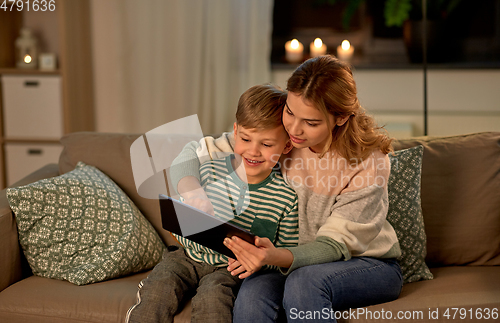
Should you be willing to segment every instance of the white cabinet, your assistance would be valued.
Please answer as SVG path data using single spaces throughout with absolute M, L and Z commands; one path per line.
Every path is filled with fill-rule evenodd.
M 428 71 L 428 84 L 429 134 L 434 136 L 449 135 L 487 131 L 500 131 L 500 69 L 488 70 L 471 69 L 469 70 L 434 70 Z
M 60 144 L 17 143 L 7 143 L 4 148 L 5 150 L 6 176 L 6 180 L 8 187 L 27 175 L 50 163 L 57 163 L 63 148 Z
M 5 181 L 8 187 L 32 172 L 49 163 L 57 163 L 62 149 L 59 141 L 63 133 L 63 117 L 62 100 L 61 79 L 60 75 L 31 75 L 27 74 L 17 75 L 4 74 L 0 77 L 2 93 L 4 157 L 5 165 Z
M 61 79 L 59 75 L 49 75 L 45 76 L 35 75 L 2 75 L 1 79 L 3 94 L 3 104 L 4 138 L 8 140 L 11 139 L 31 139 L 36 138 L 50 140 L 59 140 L 63 133 Z

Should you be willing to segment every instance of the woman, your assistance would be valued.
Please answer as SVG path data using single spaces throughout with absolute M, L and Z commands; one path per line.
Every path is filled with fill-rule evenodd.
M 386 219 L 388 207 L 387 185 L 390 169 L 388 154 L 391 150 L 391 139 L 379 132 L 372 118 L 365 114 L 357 99 L 356 86 L 349 66 L 331 56 L 321 56 L 305 62 L 294 71 L 287 84 L 288 96 L 282 119 L 294 147 L 291 153 L 281 160 L 281 169 L 287 182 L 299 195 L 299 247 L 275 248 L 268 239 L 258 237 L 254 246 L 238 238 L 226 239 L 225 243 L 238 258 L 227 267 L 232 274 L 245 278 L 235 302 L 234 322 L 256 322 L 275 321 L 285 316 L 294 321 L 321 320 L 335 323 L 335 312 L 395 300 L 399 295 L 403 280 L 396 258 L 401 254 L 395 232 Z M 193 171 L 187 171 L 177 175 L 178 191 L 199 207 L 209 207 L 200 191 Z M 213 142 L 212 149 L 230 146 L 230 138 L 223 136 Z M 280 266 L 282 273 L 258 270 L 266 264 Z M 185 152 L 183 158 L 187 158 L 195 152 Z

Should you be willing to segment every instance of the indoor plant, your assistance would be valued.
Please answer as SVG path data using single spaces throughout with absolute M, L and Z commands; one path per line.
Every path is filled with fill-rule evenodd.
M 421 62 L 423 57 L 423 31 L 427 30 L 427 58 L 429 62 L 441 62 L 452 57 L 455 54 L 459 52 L 458 48 L 459 44 L 456 34 L 448 22 L 449 17 L 453 14 L 462 2 L 467 2 L 467 0 L 380 0 L 385 2 L 382 4 L 384 8 L 384 19 L 386 27 L 402 27 L 405 45 L 411 62 Z M 325 0 L 330 4 L 341 2 L 345 3 L 342 22 L 344 29 L 348 30 L 351 19 L 361 4 L 368 0 Z M 423 7 L 424 1 L 426 8 L 426 22 L 423 21 Z
M 384 14 L 386 26 L 402 26 L 406 20 L 421 20 L 423 11 L 423 0 L 386 0 L 385 3 Z M 441 20 L 445 20 L 457 7 L 462 0 L 426 0 L 427 14 L 427 19 L 432 21 Z M 349 1 L 354 2 L 358 1 Z
M 422 9 L 424 0 L 384 0 L 384 17 L 386 26 L 389 27 L 393 26 L 398 27 L 402 27 L 405 21 L 412 19 L 417 20 L 422 19 Z M 427 12 L 427 20 L 444 20 L 456 9 L 461 2 L 467 0 L 426 0 Z M 331 5 L 338 3 L 344 2 L 345 5 L 342 22 L 344 29 L 349 29 L 349 25 L 352 17 L 362 3 L 368 0 L 317 0 L 317 3 L 327 3 Z

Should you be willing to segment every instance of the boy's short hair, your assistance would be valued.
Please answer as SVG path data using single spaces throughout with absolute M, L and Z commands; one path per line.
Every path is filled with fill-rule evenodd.
M 259 129 L 273 129 L 282 125 L 282 115 L 287 96 L 287 93 L 277 86 L 270 84 L 263 84 L 254 86 L 245 91 L 240 97 L 236 114 L 236 122 L 237 124 L 246 128 Z

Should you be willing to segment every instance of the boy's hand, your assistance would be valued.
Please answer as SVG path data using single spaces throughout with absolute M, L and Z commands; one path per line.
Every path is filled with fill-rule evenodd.
M 212 203 L 211 203 L 203 189 L 199 189 L 201 190 L 190 191 L 192 192 L 187 192 L 183 194 L 184 201 L 183 202 L 198 209 L 199 210 L 203 211 L 212 215 L 214 215 L 214 211 Z
M 184 200 L 183 202 L 200 210 L 208 213 L 214 216 L 214 211 L 213 207 L 204 190 L 201 186 L 197 178 L 192 176 L 186 176 L 179 181 L 177 189 L 180 194 Z
M 233 276 L 236 275 L 238 275 L 243 273 L 246 271 L 239 261 L 232 258 L 229 258 L 228 261 L 228 265 L 227 270 L 231 272 Z

